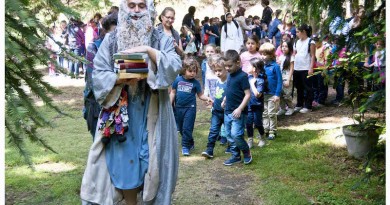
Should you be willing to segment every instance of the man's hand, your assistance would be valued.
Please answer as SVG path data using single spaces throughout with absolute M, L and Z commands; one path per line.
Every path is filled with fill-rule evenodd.
M 289 87 L 289 81 L 284 81 L 286 82 L 283 82 L 284 87 Z
M 232 114 L 234 118 L 240 118 L 242 110 L 239 108 L 238 108 L 234 110 Z

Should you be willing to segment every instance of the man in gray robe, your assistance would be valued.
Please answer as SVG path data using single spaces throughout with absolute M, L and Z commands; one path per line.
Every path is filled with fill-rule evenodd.
M 128 140 L 119 143 L 114 136 L 106 146 L 101 142 L 102 134 L 98 129 L 90 150 L 85 172 L 82 181 L 80 194 L 83 204 L 100 204 L 104 205 L 119 204 L 136 204 L 137 191 L 142 190 L 142 204 L 171 205 L 171 197 L 176 185 L 178 170 L 178 147 L 176 127 L 172 107 L 169 101 L 168 88 L 175 79 L 181 68 L 181 61 L 174 48 L 174 39 L 153 28 L 153 21 L 156 15 L 154 9 L 153 0 L 122 0 L 118 16 L 118 25 L 115 31 L 106 35 L 94 60 L 95 69 L 92 75 L 94 95 L 103 108 L 109 108 L 116 103 L 123 89 L 128 93 L 128 107 L 129 129 L 124 133 Z M 117 79 L 117 75 L 114 71 L 114 63 L 113 54 L 119 52 L 129 53 L 140 52 L 147 53 L 149 57 L 148 62 L 149 70 L 147 79 Z M 101 118 L 97 124 L 101 123 Z

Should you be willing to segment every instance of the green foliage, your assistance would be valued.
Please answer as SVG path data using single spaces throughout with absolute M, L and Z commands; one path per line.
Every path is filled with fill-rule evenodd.
M 59 113 L 63 113 L 53 103 L 50 94 L 57 94 L 61 92 L 56 89 L 43 80 L 43 74 L 39 71 L 35 69 L 37 65 L 47 65 L 50 58 L 50 52 L 45 47 L 45 39 L 47 38 L 49 29 L 45 26 L 46 21 L 38 19 L 36 10 L 46 15 L 47 19 L 52 20 L 61 12 L 67 12 L 72 15 L 76 14 L 62 4 L 59 0 L 45 1 L 5 0 L 5 97 L 6 101 L 5 114 L 5 123 L 8 142 L 19 150 L 20 154 L 24 156 L 27 163 L 31 166 L 32 163 L 29 152 L 25 149 L 24 143 L 26 139 L 38 144 L 54 152 L 55 152 L 37 133 L 38 128 L 51 125 L 51 122 L 44 117 L 36 108 L 32 99 L 32 95 L 41 99 L 45 105 L 55 110 Z

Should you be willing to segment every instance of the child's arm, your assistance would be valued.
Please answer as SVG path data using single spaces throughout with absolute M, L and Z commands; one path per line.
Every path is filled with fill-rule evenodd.
M 210 102 L 213 103 L 213 100 L 210 98 L 206 96 L 201 92 L 199 93 L 197 93 L 198 98 L 204 101 Z
M 313 73 L 313 68 L 316 61 L 315 58 L 316 58 L 315 55 L 315 44 L 311 44 L 310 47 L 310 54 L 311 58 L 310 67 L 308 71 L 308 75 L 312 75 Z
M 170 101 L 173 106 L 173 104 L 175 99 L 176 93 L 176 89 L 172 89 L 169 95 L 170 97 Z
M 234 118 L 240 118 L 242 110 L 244 110 L 248 103 L 250 98 L 250 89 L 245 89 L 247 90 L 244 90 L 245 95 L 242 102 L 239 107 L 234 110 L 232 114 Z
M 223 99 L 222 104 L 221 102 L 221 106 L 224 110 L 225 106 L 226 100 L 226 95 Z
M 294 70 L 294 61 L 291 61 L 290 64 L 290 71 L 288 79 L 289 80 L 284 83 L 285 87 L 289 87 L 290 83 L 290 82 L 292 79 L 293 74 Z
M 256 85 L 256 79 L 254 78 L 252 78 L 249 82 L 251 89 L 255 97 L 257 98 L 261 97 L 261 93 L 259 93 L 258 88 Z
M 281 92 L 282 90 L 283 83 L 281 71 L 279 66 L 275 66 L 274 69 L 276 70 L 277 84 L 277 85 L 274 98 L 273 101 L 275 102 L 279 101 Z

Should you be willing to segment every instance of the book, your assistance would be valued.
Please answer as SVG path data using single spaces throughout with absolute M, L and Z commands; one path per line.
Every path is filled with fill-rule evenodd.
M 136 68 L 148 68 L 148 64 L 146 63 L 115 63 L 114 66 L 116 68 L 121 69 Z
M 121 53 L 115 53 L 113 56 L 114 59 L 129 60 L 143 60 L 147 58 L 149 56 L 145 53 L 133 53 L 129 54 Z
M 146 60 L 145 59 L 139 60 L 128 60 L 119 59 L 115 60 L 115 63 L 146 63 Z
M 118 73 L 118 78 L 121 79 L 127 79 L 136 78 L 143 79 L 148 77 L 148 73 L 125 73 L 122 72 Z
M 147 68 L 137 68 L 135 69 L 122 69 L 117 72 L 119 73 L 148 73 L 149 69 Z

